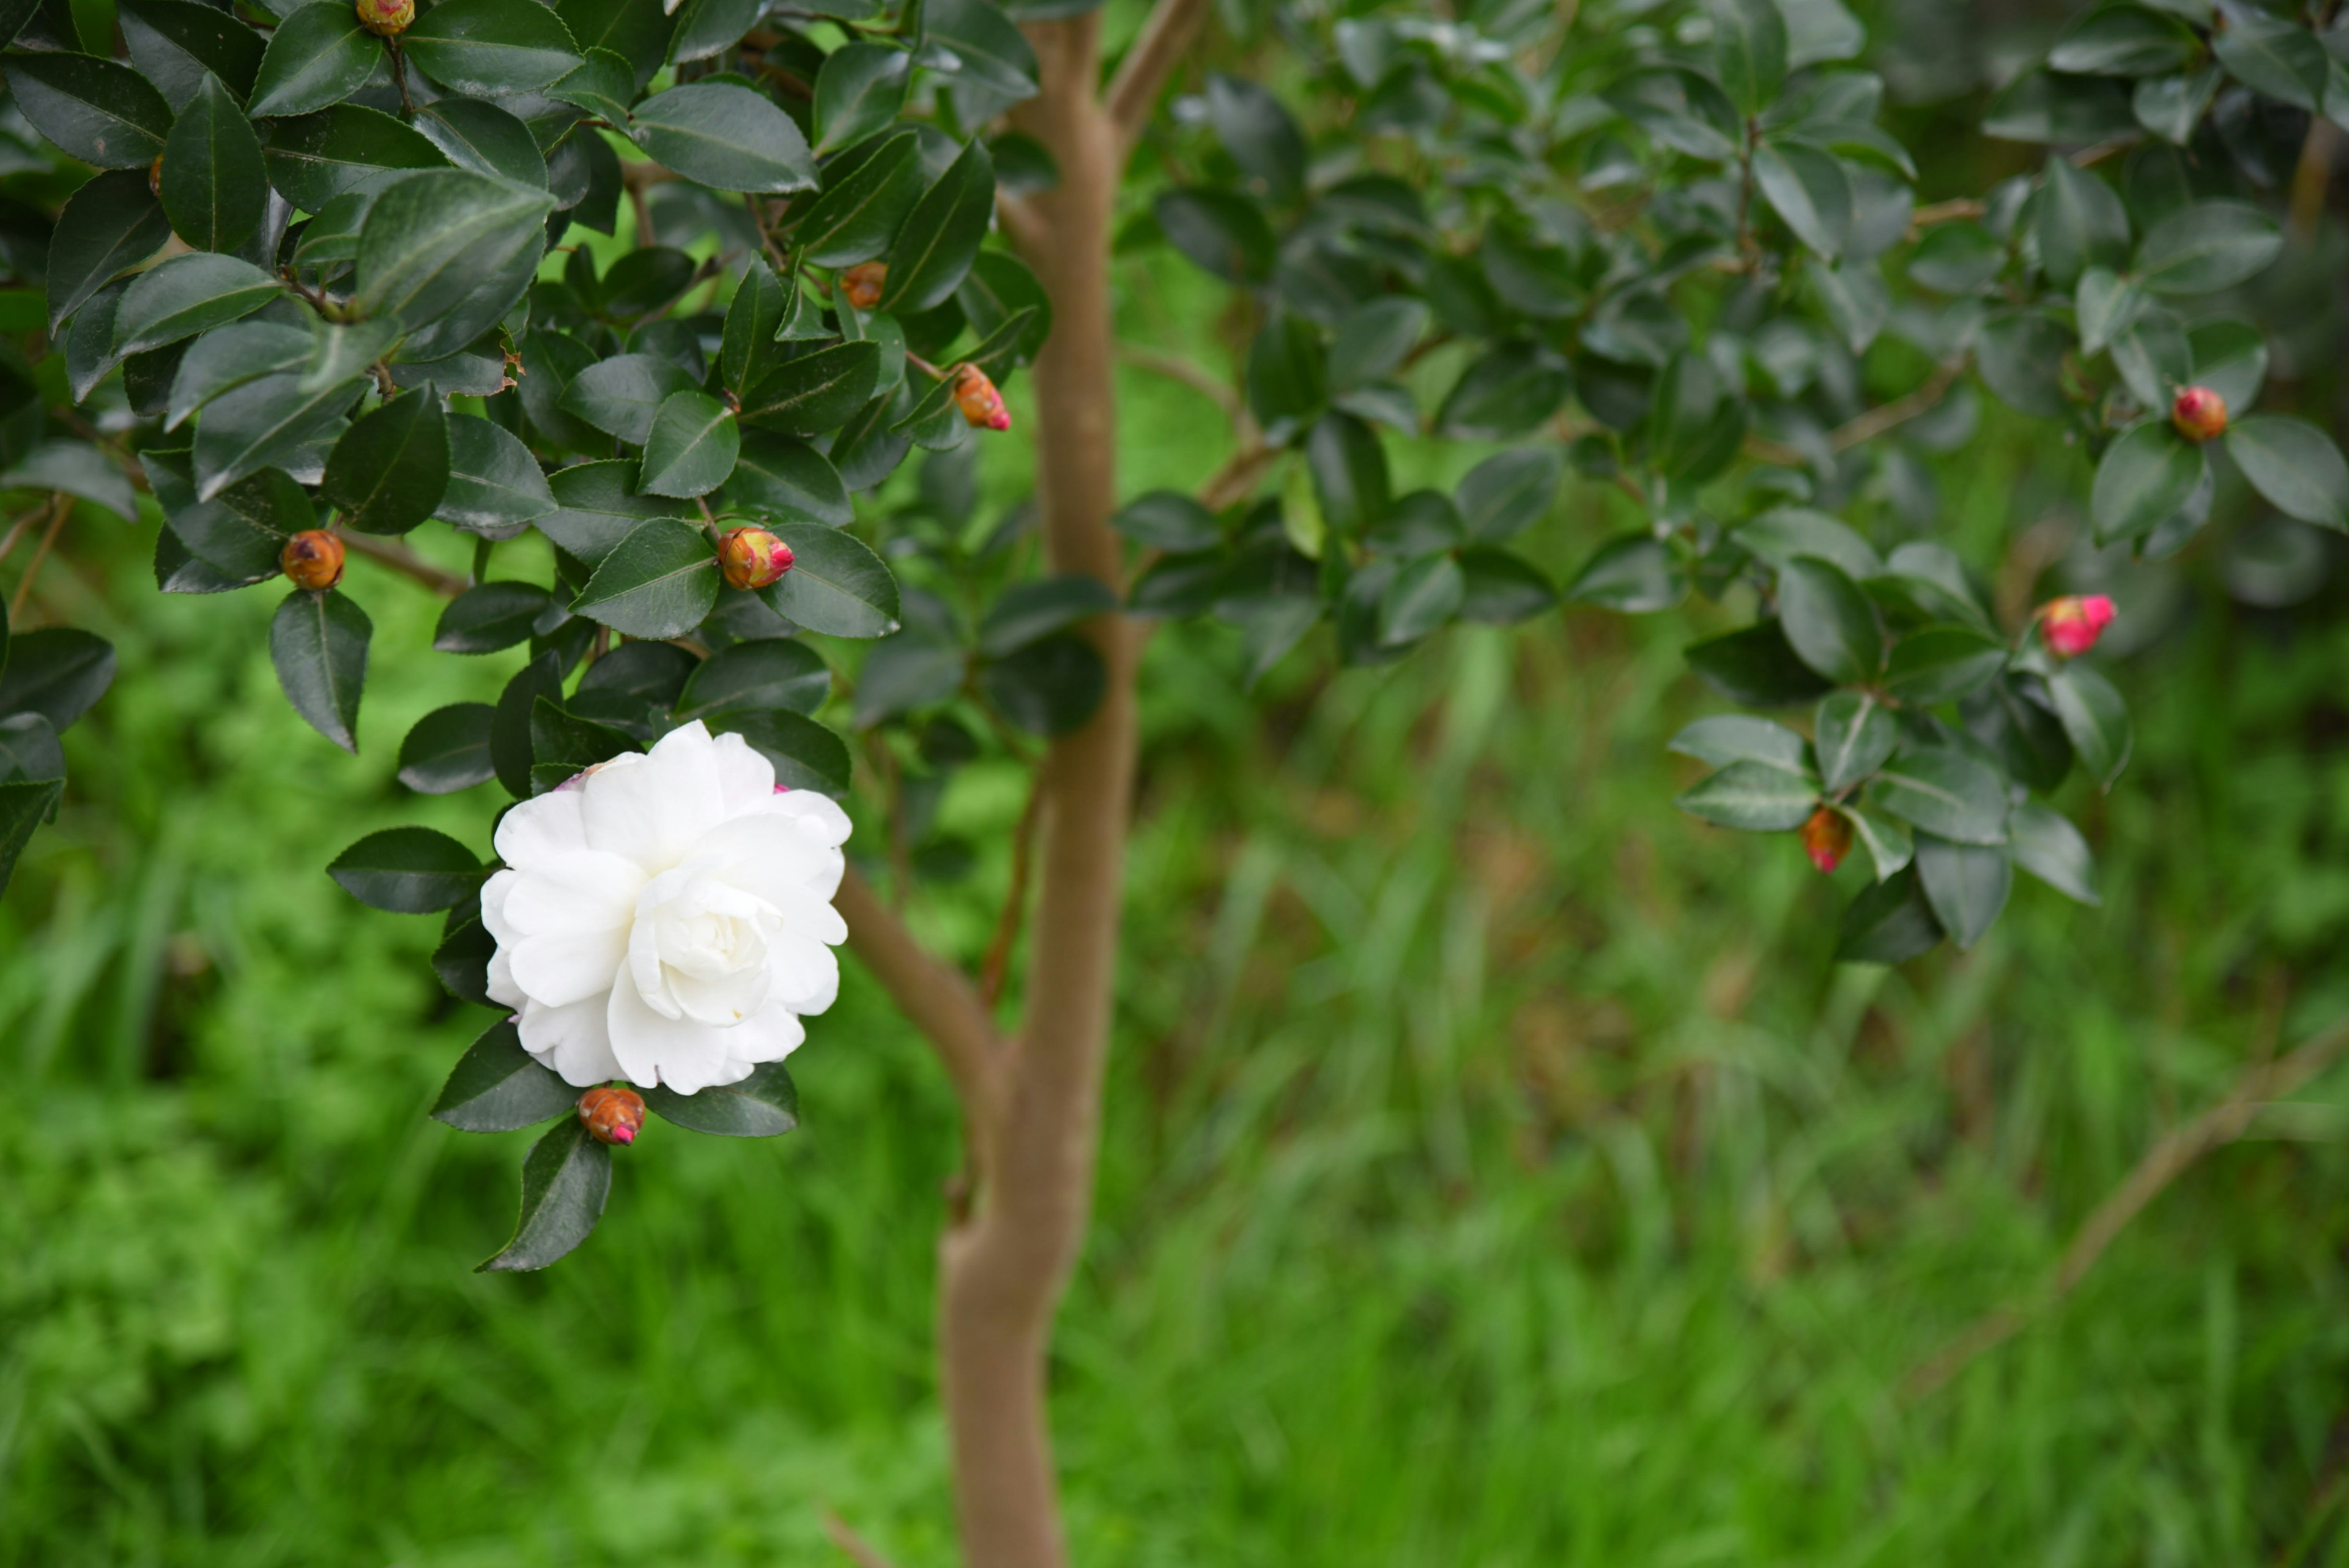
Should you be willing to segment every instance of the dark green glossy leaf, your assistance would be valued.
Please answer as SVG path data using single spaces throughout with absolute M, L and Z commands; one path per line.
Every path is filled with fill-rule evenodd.
M 436 628 L 433 647 L 439 651 L 475 655 L 491 653 L 526 641 L 553 602 L 547 590 L 533 584 L 512 581 L 481 583 L 461 593 L 444 607 Z
M 0 782 L 0 889 L 4 889 L 23 850 L 36 827 L 52 813 L 63 792 L 63 781 L 18 781 Z
M 974 138 L 910 210 L 889 251 L 889 269 L 878 309 L 903 317 L 934 307 L 953 295 L 969 269 L 991 222 L 995 207 L 993 167 L 984 144 Z
M 1520 556 L 1493 546 L 1470 545 L 1457 554 L 1463 578 L 1463 597 L 1457 614 L 1460 620 L 1488 624 L 1514 624 L 1551 607 L 1557 602 L 1558 593 L 1540 569 Z
M 1938 923 L 1961 950 L 1971 949 L 1989 929 L 2005 905 L 2012 887 L 2013 865 L 2003 846 L 1954 843 L 1921 831 L 1914 840 L 1914 862 L 1920 884 Z
M 533 91 L 556 82 L 582 63 L 570 32 L 553 10 L 532 0 L 441 0 L 429 9 L 421 9 L 399 40 L 405 57 L 439 84 L 454 91 L 491 97 Z
M 281 283 L 252 264 L 232 256 L 200 251 L 173 256 L 134 279 L 118 306 L 114 326 L 117 353 L 140 353 L 237 320 L 285 295 Z
M 735 467 L 740 441 L 740 427 L 732 411 L 718 400 L 698 390 L 672 393 L 659 407 L 646 443 L 639 484 L 646 493 L 677 497 L 692 497 L 706 494 L 726 482 Z
M 1567 600 L 1629 613 L 1647 613 L 1671 607 L 1687 596 L 1687 578 L 1670 545 L 1649 532 L 1622 535 L 1601 545 L 1566 588 Z
M 2263 95 L 2304 110 L 2316 110 L 2326 98 L 2330 65 L 2325 49 L 2308 26 L 2248 5 L 2230 6 L 2224 25 L 2212 31 L 2209 47 L 2232 76 Z
M 181 110 L 166 143 L 159 181 L 160 198 L 174 230 L 196 250 L 231 252 L 241 246 L 259 224 L 266 201 L 266 176 L 260 143 L 228 88 L 209 72 Z
M 1778 722 L 1745 714 L 1720 714 L 1699 719 L 1682 728 L 1667 744 L 1667 749 L 1718 767 L 1740 761 L 1756 762 L 1781 771 L 1808 775 L 1813 772 L 1810 745 L 1799 733 Z
M 1563 463 L 1555 449 L 1534 447 L 1502 452 L 1481 462 L 1462 479 L 1454 494 L 1460 516 L 1471 537 L 1495 544 L 1516 535 L 1547 514 L 1563 473 Z
M 2349 531 L 2349 464 L 2331 438 L 2315 426 L 2302 421 L 2273 415 L 2253 415 L 2232 423 L 2225 437 L 2228 452 L 2261 496 L 2288 515 L 2340 531 Z
M 1208 76 L 1205 99 L 1208 121 L 1236 164 L 1274 202 L 1293 204 L 1305 194 L 1308 154 L 1304 135 L 1276 96 L 1262 86 L 1216 71 Z
M 855 638 L 881 638 L 895 628 L 900 609 L 896 581 L 877 556 L 850 534 L 819 524 L 778 522 L 773 530 L 794 552 L 794 566 L 780 581 L 760 591 L 770 606 L 785 618 L 822 634 Z
M 1892 714 L 1871 694 L 1840 691 L 1822 700 L 1816 715 L 1814 748 L 1823 785 L 1829 794 L 1840 794 L 1877 772 L 1890 757 L 1899 740 L 1899 726 Z
M 465 702 L 441 707 L 425 715 L 409 731 L 400 746 L 397 776 L 406 787 L 422 794 L 439 794 L 452 793 L 477 785 L 495 776 L 490 750 L 494 708 L 485 703 Z
M 1187 188 L 1163 192 L 1155 201 L 1154 213 L 1160 230 L 1182 254 L 1213 275 L 1235 284 L 1260 281 L 1271 274 L 1277 254 L 1277 241 L 1260 207 L 1243 194 L 1211 188 Z
M 1847 684 L 1873 679 L 1882 665 L 1884 652 L 1883 637 L 1874 608 L 1865 594 L 1839 566 L 1818 557 L 1799 557 L 1781 569 L 1778 586 L 1780 618 L 1787 640 L 1806 664 L 1831 680 Z
M 2010 847 L 2014 864 L 2076 901 L 2094 907 L 2101 903 L 2092 852 L 2078 828 L 2064 816 L 2039 801 L 2026 801 L 2015 808 L 2010 821 Z
M 582 64 L 545 90 L 545 96 L 579 108 L 618 127 L 627 122 L 627 107 L 636 92 L 636 73 L 626 57 L 607 48 L 593 47 L 585 50 Z
M 429 1113 L 433 1118 L 463 1131 L 487 1133 L 518 1130 L 566 1114 L 575 1117 L 580 1093 L 534 1060 L 523 1047 L 515 1023 L 507 1019 L 492 1026 L 468 1048 L 442 1088 Z
M 1403 647 L 1443 627 L 1457 612 L 1464 597 L 1465 582 L 1458 561 L 1449 554 L 1439 554 L 1403 565 L 1379 597 L 1376 620 L 1378 641 L 1383 647 Z
M 815 82 L 814 112 L 819 133 L 813 151 L 820 155 L 844 149 L 888 127 L 904 103 L 913 57 L 905 51 L 874 44 L 851 43 L 828 55 Z M 927 14 L 936 15 L 935 5 Z
M 846 795 L 851 782 L 851 756 L 845 742 L 831 730 L 801 714 L 781 709 L 721 713 L 714 728 L 739 733 L 775 766 L 777 783 L 787 788 L 810 789 L 836 797 Z
M 1847 909 L 1835 956 L 1839 961 L 1896 963 L 1921 955 L 1939 944 L 1943 933 L 1924 895 L 1913 867 L 1869 887 Z
M 776 709 L 811 716 L 821 707 L 831 691 L 831 674 L 822 658 L 803 643 L 783 638 L 733 644 L 697 665 L 676 701 L 676 717 L 681 722 L 723 712 Z
M 1436 418 L 1440 431 L 1457 439 L 1502 441 L 1526 434 L 1548 421 L 1572 390 L 1573 380 L 1564 359 L 1544 346 L 1514 341 L 1498 346 L 1471 364 L 1444 400 Z
M 129 66 L 80 53 L 14 53 L 5 58 L 5 77 L 16 104 L 36 130 L 68 154 L 98 168 L 145 170 L 162 155 L 174 117 L 165 98 Z
M 1115 596 L 1097 579 L 1079 574 L 1070 574 L 1015 585 L 1005 591 L 988 609 L 978 628 L 978 650 L 986 657 L 999 658 L 1096 615 L 1112 613 L 1118 607 Z
M 2046 161 L 2044 184 L 2038 194 L 2034 225 L 2043 271 L 2054 286 L 2070 291 L 2090 266 L 2118 268 L 2127 261 L 2129 234 L 2128 218 L 2116 192 L 2092 172 L 2078 169 L 2067 159 L 2054 155 Z
M 47 282 L 51 333 L 104 286 L 145 260 L 171 238 L 171 225 L 142 170 L 100 173 L 76 191 L 60 213 L 48 250 Z
M 706 1088 L 691 1096 L 681 1096 L 658 1085 L 644 1092 L 647 1108 L 666 1120 L 691 1130 L 717 1136 L 764 1137 L 789 1133 L 798 1125 L 796 1091 L 782 1062 L 761 1064 L 747 1077 L 736 1083 Z
M 1850 178 L 1844 166 L 1830 153 L 1805 142 L 1783 140 L 1763 143 L 1752 156 L 1754 181 L 1767 202 L 1800 242 L 1821 257 L 1831 258 L 1841 254 L 1851 234 L 1854 198 Z M 1745 0 L 1746 4 L 1767 6 L 1771 0 Z
M 689 520 L 698 514 L 691 504 L 637 493 L 636 462 L 616 460 L 581 464 L 557 471 L 548 481 L 557 509 L 534 524 L 565 551 L 591 566 L 600 564 L 637 525 L 649 519 Z
M 2106 451 L 2096 469 L 2090 507 L 2098 543 L 2144 537 L 2179 509 L 2204 478 L 2208 462 L 2200 447 L 2185 441 L 2167 418 L 2145 421 L 2120 435 Z
M 1707 8 L 1713 26 L 1713 49 L 1720 81 L 1737 109 L 1752 117 L 1772 101 L 1785 79 L 1788 67 L 1788 39 L 1785 20 L 1775 0 L 1712 0 Z
M 1828 685 L 1797 657 L 1776 619 L 1764 619 L 1749 628 L 1690 645 L 1684 655 L 1697 674 L 1732 701 L 1755 706 L 1778 706 L 1810 701 L 1822 693 Z
M 1817 784 L 1807 776 L 1757 761 L 1740 760 L 1732 762 L 1675 798 L 1677 806 L 1716 825 L 1748 831 L 1780 831 L 1799 827 L 1818 806 Z
M 202 411 L 192 449 L 199 499 L 211 500 L 228 485 L 269 466 L 292 466 L 304 449 L 337 432 L 342 416 L 361 391 L 357 379 L 314 391 L 303 391 L 298 374 L 281 373 L 258 379 L 214 399 Z
M 989 704 L 1015 727 L 1034 734 L 1050 736 L 1068 733 L 1082 726 L 1098 707 L 1107 686 L 1107 672 L 1094 647 L 1071 633 L 1061 633 L 1030 643 L 1005 656 L 982 662 L 978 671 L 979 685 Z
M 2261 209 L 2237 201 L 2205 201 L 2180 209 L 2153 225 L 2137 248 L 2133 270 L 2141 285 L 2154 293 L 2185 295 L 2215 292 L 2243 281 L 2263 270 L 2282 247 L 2282 230 L 2274 218 Z
M 1201 551 L 1212 548 L 1222 542 L 1222 532 L 1212 513 L 1190 496 L 1175 491 L 1153 491 L 1133 500 L 1112 517 L 1112 527 L 1143 545 L 1173 553 Z
M 421 826 L 400 826 L 368 835 L 347 848 L 326 868 L 335 880 L 355 898 L 375 909 L 406 914 L 436 912 L 478 895 L 490 872 L 468 848 L 444 834 Z
M 379 189 L 388 182 L 393 171 L 447 167 L 447 159 L 429 139 L 392 116 L 360 105 L 344 102 L 313 114 L 273 121 L 263 148 L 271 182 L 297 209 L 316 213 L 345 192 Z
M 2058 72 L 2137 78 L 2181 69 L 2192 62 L 2199 51 L 2197 37 L 2181 19 L 2142 5 L 2125 4 L 2099 7 L 2070 24 L 2048 57 L 2048 66 Z
M 441 336 L 460 346 L 497 323 L 512 301 L 482 296 L 478 285 L 506 272 L 519 258 L 526 270 L 534 267 L 543 244 L 543 221 L 554 198 L 491 176 L 450 168 L 402 180 L 377 199 L 364 221 L 357 251 L 354 306 L 368 318 L 397 321 L 413 329 L 460 313 L 462 320 L 449 320 Z M 537 10 L 534 0 L 511 0 Z
M 1994 845 L 2004 841 L 2007 802 L 2004 783 L 1992 768 L 1966 754 L 1952 750 L 1927 748 L 1906 753 L 1880 770 L 1872 787 L 1873 803 L 1917 827 L 1960 843 Z
M 892 136 L 836 183 L 830 182 L 798 222 L 792 237 L 794 244 L 803 247 L 806 261 L 817 266 L 840 267 L 881 256 L 923 193 L 923 176 L 918 137 L 909 131 Z
M 1982 327 L 1976 362 L 1982 379 L 2001 400 L 2023 413 L 2049 418 L 2062 418 L 2071 407 L 2060 379 L 2063 358 L 2073 347 L 2073 337 L 2061 325 L 2037 310 L 2024 309 L 2001 313 L 1990 318 Z
M 337 0 L 315 0 L 294 10 L 274 30 L 254 81 L 247 111 L 255 116 L 292 116 L 310 113 L 346 100 L 364 88 L 386 60 L 383 42 L 360 26 L 356 6 Z
M 1006 107 L 1033 96 L 1038 90 L 1039 64 L 1032 47 L 1002 9 L 987 0 L 926 0 L 922 9 L 925 65 L 936 65 L 941 47 L 951 61 L 952 78 L 959 88 L 980 87 L 988 92 L 988 108 Z
M 530 722 L 533 793 L 545 793 L 583 772 L 619 755 L 641 751 L 640 743 L 622 730 L 572 713 L 555 701 L 543 695 L 533 700 Z
M 347 751 L 357 753 L 356 723 L 366 674 L 371 623 L 357 604 L 336 591 L 316 593 L 297 589 L 281 605 L 273 620 L 270 637 L 271 657 L 283 690 L 296 711 L 321 734 Z
M 549 167 L 527 125 L 503 109 L 477 99 L 451 98 L 420 108 L 413 123 L 457 168 L 542 190 L 549 185 Z
M 872 341 L 843 343 L 805 354 L 778 366 L 744 395 L 740 417 L 742 421 L 786 435 L 809 436 L 837 429 L 875 395 L 881 356 L 879 346 Z
M 678 10 L 678 28 L 671 41 L 670 58 L 675 64 L 697 60 L 731 49 L 759 23 L 766 8 L 764 0 L 687 0 Z
M 326 465 L 321 487 L 322 497 L 342 511 L 345 524 L 360 532 L 383 535 L 405 534 L 429 518 L 440 506 L 450 481 L 450 453 L 448 422 L 440 399 L 428 389 L 409 392 L 363 417 L 339 438 Z
M 560 410 L 631 445 L 644 445 L 662 401 L 674 393 L 695 389 L 695 379 L 669 359 L 636 352 L 604 359 L 575 375 L 557 404 Z
M 754 256 L 750 260 L 730 304 L 723 330 L 719 362 L 722 383 L 739 396 L 755 380 L 779 363 L 781 351 L 775 348 L 776 335 L 789 313 L 789 298 L 784 286 L 764 258 Z
M 719 561 L 700 529 L 675 520 L 658 518 L 639 524 L 602 562 L 571 608 L 633 638 L 661 639 L 682 636 L 698 626 L 715 603 L 719 585 Z
M 521 1217 L 514 1236 L 501 1251 L 477 1267 L 477 1272 L 530 1271 L 547 1267 L 584 1241 L 600 1218 L 609 1189 L 611 1159 L 608 1147 L 595 1139 L 575 1116 L 556 1125 L 533 1146 L 524 1163 Z
M 519 799 L 531 796 L 533 755 L 531 722 L 538 701 L 543 698 L 559 702 L 562 699 L 562 674 L 567 664 L 563 655 L 552 650 L 537 655 L 508 681 L 495 706 L 491 732 L 491 757 L 495 774 L 502 785 Z
M 1999 675 L 2009 658 L 2008 645 L 1984 629 L 1966 625 L 1930 626 L 1902 639 L 1891 650 L 1884 680 L 1885 690 L 1906 704 L 1925 705 L 1961 700 Z
M 461 416 L 448 421 L 450 465 L 448 484 L 434 514 L 461 529 L 494 538 L 511 537 L 528 524 L 557 511 L 557 502 L 535 459 L 517 438 L 492 421 Z
M 2046 681 L 2057 716 L 2081 765 L 2100 789 L 2109 790 L 2129 761 L 2133 749 L 2133 730 L 2123 698 L 2104 676 L 2089 668 L 2074 662 L 2050 675 Z
M 176 112 L 196 93 L 207 71 L 218 77 L 242 100 L 250 96 L 264 50 L 264 39 L 233 15 L 195 0 L 118 0 L 115 13 L 132 62 L 141 76 L 156 87 Z M 0 35 L 6 32 L 6 19 L 0 16 Z
M 698 82 L 657 94 L 635 108 L 629 133 L 650 157 L 697 183 L 725 191 L 779 194 L 814 187 L 818 183 L 812 157 L 799 129 L 773 103 L 748 88 L 726 83 Z
M 14 634 L 5 644 L 6 659 L 0 670 L 0 716 L 30 712 L 41 715 L 56 732 L 63 732 L 104 695 L 113 680 L 117 659 L 110 644 L 90 633 L 75 628 L 51 628 Z
M 756 429 L 743 430 L 736 465 L 722 492 L 727 507 L 747 511 L 764 518 L 795 521 L 810 520 L 833 526 L 844 526 L 854 518 L 847 488 L 827 458 L 804 442 Z

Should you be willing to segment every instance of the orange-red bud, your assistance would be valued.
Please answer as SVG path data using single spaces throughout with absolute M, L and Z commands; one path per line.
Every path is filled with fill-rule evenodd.
M 2200 386 L 2190 386 L 2179 390 L 2172 403 L 2171 418 L 2174 426 L 2187 441 L 2199 444 L 2222 435 L 2228 427 L 2229 412 L 2224 398 L 2213 389 Z
M 2108 596 L 2096 596 L 2059 597 L 2040 607 L 2042 635 L 2050 650 L 2065 659 L 2084 654 L 2095 646 L 2104 630 L 2116 618 L 2115 607 Z
M 850 305 L 860 310 L 869 310 L 877 306 L 885 288 L 888 271 L 886 264 L 875 261 L 854 265 L 840 275 L 839 283 L 842 297 Z
M 615 1085 L 602 1085 L 587 1089 L 578 1099 L 577 1115 L 591 1135 L 602 1143 L 626 1146 L 632 1144 L 641 1128 L 646 1116 L 646 1102 L 634 1090 Z
M 162 156 L 159 155 L 150 165 L 148 181 L 151 194 L 160 200 L 160 177 L 163 161 Z
M 346 550 L 340 539 L 325 530 L 310 529 L 295 534 L 283 548 L 280 556 L 281 570 L 299 587 L 319 592 L 336 587 L 344 572 Z
M 954 387 L 954 400 L 969 425 L 1000 431 L 1009 430 L 1012 424 L 1010 415 L 991 379 L 977 366 L 965 364 L 957 370 Z
M 1837 868 L 1851 848 L 1854 835 L 1850 821 L 1831 806 L 1820 805 L 1800 829 L 1804 848 L 1814 865 L 1822 874 L 1831 874 Z
M 764 528 L 743 526 L 729 530 L 721 538 L 719 553 L 723 577 L 729 585 L 740 589 L 758 589 L 774 583 L 791 570 L 795 561 L 792 550 L 776 535 Z

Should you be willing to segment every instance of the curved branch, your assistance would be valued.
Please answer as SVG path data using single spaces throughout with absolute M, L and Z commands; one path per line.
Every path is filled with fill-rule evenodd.
M 1143 31 L 1123 57 L 1109 87 L 1104 103 L 1118 137 L 1118 162 L 1122 164 L 1137 140 L 1164 84 L 1203 26 L 1209 10 L 1208 0 L 1157 0 Z
M 999 1077 L 999 1035 L 975 986 L 961 971 L 931 954 L 852 865 L 836 895 L 836 904 L 848 926 L 851 948 L 936 1049 L 954 1083 L 975 1136 L 990 1122 Z

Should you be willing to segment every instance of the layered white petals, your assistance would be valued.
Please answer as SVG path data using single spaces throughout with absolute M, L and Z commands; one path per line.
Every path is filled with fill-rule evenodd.
M 826 1010 L 838 992 L 836 947 L 847 931 L 831 900 L 843 874 L 847 815 L 820 794 L 777 791 L 771 764 L 737 734 L 712 736 L 698 722 L 669 733 L 647 753 L 616 757 L 559 790 L 517 805 L 501 824 L 495 844 L 506 866 L 483 886 L 482 920 L 498 945 L 489 969 L 490 995 L 517 1011 L 522 1042 L 536 1059 L 580 1087 L 618 1077 L 685 1094 L 741 1080 L 761 1063 L 780 1060 L 805 1040 L 802 1017 Z

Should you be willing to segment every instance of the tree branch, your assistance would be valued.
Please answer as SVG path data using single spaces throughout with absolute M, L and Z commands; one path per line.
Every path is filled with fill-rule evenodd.
M 1202 26 L 1209 11 L 1209 0 L 1157 0 L 1141 33 L 1122 61 L 1107 90 L 1105 108 L 1117 131 L 1118 163 L 1123 166 L 1154 107 L 1159 93 Z
M 2129 1175 L 2086 1219 L 2065 1250 L 2043 1295 L 2035 1302 L 2004 1305 L 1980 1319 L 1910 1374 L 1904 1386 L 1909 1398 L 1921 1397 L 1944 1386 L 1977 1356 L 2027 1327 L 2034 1315 L 2066 1296 L 2093 1268 L 2122 1230 L 2199 1158 L 2240 1137 L 2264 1106 L 2291 1096 L 2349 1053 L 2349 1020 L 2343 1020 L 2283 1058 L 2258 1064 L 2244 1075 L 2225 1100 L 2158 1139 Z
M 961 1099 L 975 1135 L 991 1119 L 998 1088 L 1000 1038 L 976 988 L 964 973 L 931 954 L 853 866 L 844 876 L 835 901 L 848 926 L 852 949 L 937 1052 Z
M 339 535 L 346 547 L 419 583 L 445 597 L 454 597 L 472 586 L 467 576 L 443 569 L 419 556 L 407 545 L 395 541 L 347 531 Z
M 1180 382 L 1215 403 L 1237 426 L 1248 416 L 1239 392 L 1195 362 L 1174 355 L 1121 344 L 1116 351 L 1123 362 Z
M 1942 360 L 1924 384 L 1904 396 L 1866 411 L 1836 429 L 1828 437 L 1829 446 L 1838 453 L 1866 442 L 1931 410 L 1946 395 L 1966 368 L 1967 357 L 1961 354 Z

